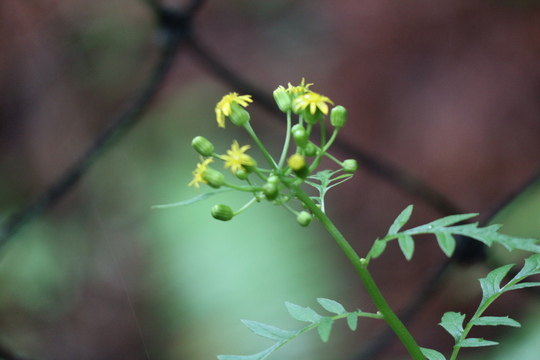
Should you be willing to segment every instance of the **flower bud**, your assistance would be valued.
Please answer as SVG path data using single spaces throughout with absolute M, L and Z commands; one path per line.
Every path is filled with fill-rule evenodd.
M 231 112 L 229 116 L 230 121 L 235 125 L 241 127 L 245 125 L 249 120 L 250 122 L 250 114 L 240 105 L 236 103 L 232 103 L 231 106 Z
M 211 156 L 214 151 L 214 146 L 210 141 L 205 138 L 201 136 L 196 136 L 192 141 L 192 147 L 200 154 L 204 156 Z
M 330 119 L 331 124 L 336 128 L 340 128 L 344 126 L 346 124 L 347 116 L 347 111 L 343 106 L 339 105 L 337 106 L 336 106 L 331 110 Z
M 298 154 L 293 154 L 288 160 L 288 164 L 294 172 L 298 177 L 303 178 L 307 177 L 308 173 L 308 168 L 305 161 L 304 157 L 300 154 L 296 153 Z
M 224 175 L 220 172 L 214 169 L 207 167 L 209 168 L 206 168 L 202 175 L 202 177 L 210 186 L 214 188 L 218 188 L 224 184 L 224 179 L 225 181 Z
M 273 95 L 276 102 L 280 110 L 285 113 L 290 111 L 291 109 L 292 102 L 291 97 L 282 86 L 281 86 L 274 90 Z
M 305 211 L 301 211 L 298 215 L 297 217 L 297 221 L 300 225 L 304 227 L 308 226 L 311 222 L 313 217 L 312 216 L 309 212 Z
M 267 182 L 272 184 L 277 185 L 279 181 L 279 177 L 275 175 L 270 175 L 267 181 Z
M 316 145 L 311 142 L 309 142 L 304 149 L 305 156 L 312 157 L 317 155 L 317 149 Z
M 292 170 L 297 171 L 301 169 L 307 165 L 303 156 L 297 153 L 291 156 L 288 160 L 288 164 L 291 168 Z
M 301 148 L 305 148 L 306 146 L 309 142 L 309 135 L 306 130 L 302 127 L 301 126 L 296 128 L 295 128 L 292 133 L 294 141 L 295 141 L 296 145 L 300 147 Z
M 267 183 L 263 185 L 263 192 L 266 198 L 267 199 L 271 201 L 276 199 L 279 193 L 277 185 L 273 183 L 269 182 L 267 182 Z
M 249 172 L 244 169 L 241 168 L 237 170 L 235 174 L 236 177 L 241 180 L 246 180 L 248 178 L 249 174 Z
M 358 167 L 358 162 L 354 159 L 348 159 L 343 161 L 343 171 L 344 171 L 351 174 L 357 171 Z
M 214 205 L 211 210 L 211 214 L 215 219 L 223 221 L 227 221 L 231 220 L 234 216 L 234 214 L 232 210 L 229 206 L 220 204 L 218 205 Z

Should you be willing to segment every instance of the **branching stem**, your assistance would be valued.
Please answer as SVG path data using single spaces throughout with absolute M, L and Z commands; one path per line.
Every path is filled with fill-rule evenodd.
M 329 218 L 302 189 L 296 186 L 293 190 L 299 200 L 303 202 L 306 206 L 322 224 L 334 239 L 352 264 L 356 270 L 366 289 L 384 319 L 405 346 L 407 350 L 414 360 L 425 360 L 423 353 L 410 333 L 392 310 L 375 283 L 367 268 L 367 263 L 364 259 L 360 258 L 356 252 L 345 238 Z

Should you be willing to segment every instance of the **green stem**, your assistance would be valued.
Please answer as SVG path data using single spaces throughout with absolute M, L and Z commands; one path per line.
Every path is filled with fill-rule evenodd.
M 250 122 L 246 122 L 244 126 L 245 130 L 248 132 L 259 148 L 265 157 L 270 166 L 275 170 L 277 169 L 277 165 L 275 161 L 264 146 L 260 140 L 257 136 L 249 123 Z
M 397 317 L 388 304 L 369 273 L 365 259 L 361 259 L 342 234 L 328 217 L 303 190 L 298 187 L 291 188 L 295 193 L 297 198 L 305 204 L 305 205 L 321 223 L 335 240 L 356 270 L 366 289 L 384 319 L 396 334 L 414 360 L 424 360 L 426 359 L 417 343 L 398 317 Z
M 286 136 L 285 141 L 281 156 L 278 164 L 278 168 L 282 168 L 285 162 L 286 156 L 289 148 L 291 133 L 291 111 L 287 111 L 287 117 Z

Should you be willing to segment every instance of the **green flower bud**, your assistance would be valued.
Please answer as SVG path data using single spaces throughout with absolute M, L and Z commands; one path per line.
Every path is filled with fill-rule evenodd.
M 279 193 L 277 185 L 273 183 L 269 182 L 267 182 L 267 183 L 263 185 L 263 192 L 266 198 L 267 199 L 271 201 L 276 199 Z
M 302 127 L 298 127 L 292 132 L 293 138 L 296 144 L 301 148 L 305 148 L 306 146 L 309 142 L 309 135 L 306 130 Z
M 292 106 L 292 101 L 291 97 L 286 91 L 283 87 L 279 86 L 273 93 L 274 98 L 280 110 L 285 113 L 290 111 Z
M 224 184 L 225 177 L 222 173 L 214 169 L 207 167 L 209 168 L 206 168 L 202 175 L 202 177 L 210 186 L 214 188 L 218 188 Z
M 215 219 L 223 221 L 227 221 L 231 220 L 234 216 L 234 214 L 232 210 L 229 206 L 220 204 L 218 205 L 214 205 L 211 210 L 211 214 Z
M 249 172 L 247 170 L 243 169 L 238 169 L 235 174 L 236 177 L 241 180 L 246 180 L 248 178 L 249 174 Z
M 272 184 L 277 185 L 279 182 L 279 177 L 275 175 L 271 175 L 268 179 L 267 182 Z
M 240 105 L 236 103 L 232 103 L 231 106 L 231 112 L 229 116 L 230 121 L 235 125 L 241 127 L 247 123 L 250 119 L 250 114 Z
M 348 159 L 344 161 L 343 162 L 343 170 L 348 173 L 353 173 L 357 171 L 358 167 L 358 163 L 356 160 L 352 159 Z
M 298 214 L 297 219 L 297 221 L 300 225 L 304 227 L 308 226 L 311 222 L 313 217 L 312 216 L 311 214 L 306 211 L 302 211 Z
M 317 149 L 316 145 L 311 142 L 309 142 L 304 149 L 305 156 L 310 157 L 316 156 L 317 154 Z
M 330 119 L 331 124 L 336 128 L 340 128 L 344 126 L 346 124 L 347 116 L 347 111 L 343 106 L 339 105 L 338 105 L 331 110 Z
M 192 147 L 200 154 L 204 156 L 211 156 L 214 151 L 214 146 L 210 141 L 205 138 L 201 136 L 196 136 L 192 141 Z

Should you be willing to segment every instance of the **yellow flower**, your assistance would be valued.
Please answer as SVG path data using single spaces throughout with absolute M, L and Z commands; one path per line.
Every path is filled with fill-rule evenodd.
M 214 158 L 210 157 L 205 160 L 202 156 L 201 158 L 201 163 L 198 163 L 196 168 L 192 173 L 194 177 L 192 181 L 187 185 L 190 186 L 194 186 L 198 188 L 200 188 L 199 183 L 207 183 L 207 181 L 203 179 L 203 174 L 206 170 L 208 166 L 212 161 L 213 163 L 213 159 Z
M 313 85 L 312 83 L 305 85 L 305 80 L 306 79 L 302 78 L 301 84 L 293 87 L 289 82 L 288 84 L 288 88 L 285 90 L 294 97 L 296 97 L 302 95 L 309 91 L 309 86 Z
M 318 108 L 324 115 L 328 115 L 328 109 L 329 111 L 327 103 L 334 104 L 328 97 L 310 91 L 296 98 L 293 102 L 293 109 L 296 113 L 301 110 L 304 110 L 309 107 L 309 112 L 314 116 Z
M 294 154 L 288 159 L 288 163 L 291 168 L 295 171 L 298 171 L 302 169 L 307 165 L 303 156 L 297 153 L 295 154 Z
M 215 108 L 216 117 L 219 127 L 225 128 L 225 116 L 230 116 L 231 112 L 231 105 L 235 103 L 245 107 L 249 105 L 248 103 L 252 102 L 251 95 L 240 95 L 236 92 L 232 92 L 224 96 L 217 104 Z
M 230 150 L 227 150 L 227 155 L 222 155 L 221 157 L 225 162 L 225 168 L 231 168 L 232 173 L 236 173 L 240 169 L 245 171 L 244 166 L 252 166 L 256 165 L 255 160 L 245 153 L 250 147 L 249 145 L 239 146 L 238 142 L 235 139 Z

